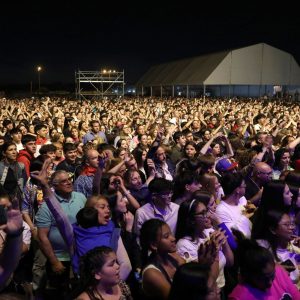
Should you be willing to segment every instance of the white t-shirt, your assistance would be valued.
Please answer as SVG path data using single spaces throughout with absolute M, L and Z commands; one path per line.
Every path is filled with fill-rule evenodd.
M 240 231 L 244 234 L 246 238 L 250 238 L 251 236 L 252 223 L 251 222 L 244 214 L 243 216 L 243 211 L 245 210 L 244 206 L 247 202 L 245 197 L 241 197 L 239 201 L 239 204 L 235 206 L 236 205 L 230 205 L 223 201 L 218 205 L 216 209 L 216 213 L 220 220 L 220 221 L 225 223 L 225 224 L 229 229 L 234 228 Z
M 184 238 L 178 240 L 176 247 L 177 247 L 177 253 L 188 262 L 198 260 L 198 250 L 201 244 L 208 240 L 209 240 L 210 233 L 214 231 L 211 227 L 210 229 L 205 229 L 204 232 L 206 238 L 202 239 L 199 238 L 198 240 L 192 241 L 191 237 L 182 237 Z M 219 275 L 217 279 L 217 284 L 218 288 L 221 288 L 225 286 L 224 268 L 226 264 L 226 258 L 221 250 L 220 252 L 219 250 Z

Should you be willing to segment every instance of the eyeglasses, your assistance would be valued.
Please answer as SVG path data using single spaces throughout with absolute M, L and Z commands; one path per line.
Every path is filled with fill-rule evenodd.
M 71 182 L 72 184 L 73 180 L 70 176 L 70 178 L 65 179 L 58 182 L 56 183 L 59 184 L 64 184 L 62 185 L 67 184 L 70 182 Z
M 199 217 L 198 216 L 202 218 L 207 218 L 208 216 L 208 211 L 207 210 L 197 213 L 194 214 L 195 217 Z
M 296 226 L 296 224 L 294 223 L 277 223 L 280 225 L 284 226 L 288 228 L 295 228 Z

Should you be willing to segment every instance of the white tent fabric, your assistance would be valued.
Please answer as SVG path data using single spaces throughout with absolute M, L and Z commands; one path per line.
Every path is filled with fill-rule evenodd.
M 300 68 L 293 56 L 288 53 L 264 43 L 260 43 L 247 47 L 215 53 L 158 65 L 151 68 L 140 79 L 137 83 L 137 86 L 148 86 L 189 85 L 285 85 L 300 85 Z

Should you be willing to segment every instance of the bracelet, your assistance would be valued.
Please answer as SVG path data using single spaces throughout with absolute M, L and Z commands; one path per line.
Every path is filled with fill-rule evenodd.
M 21 227 L 18 231 L 12 234 L 7 234 L 6 237 L 9 238 L 13 238 L 21 236 L 23 232 L 24 228 L 25 227 Z
M 126 196 L 131 194 L 129 190 L 125 190 L 127 191 L 124 193 Z

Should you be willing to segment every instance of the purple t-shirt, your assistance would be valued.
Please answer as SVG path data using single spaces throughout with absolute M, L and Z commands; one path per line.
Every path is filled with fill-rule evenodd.
M 292 300 L 300 300 L 300 293 L 292 282 L 287 273 L 282 267 L 276 266 L 275 278 L 272 285 L 270 289 L 266 291 L 262 291 L 252 287 L 246 284 L 239 284 L 235 287 L 233 291 L 229 296 L 228 300 L 240 300 L 244 299 L 251 300 Z

